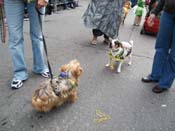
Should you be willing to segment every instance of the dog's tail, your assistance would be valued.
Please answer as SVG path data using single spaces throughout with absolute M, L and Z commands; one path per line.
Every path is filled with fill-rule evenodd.
M 129 42 L 132 47 L 133 47 L 134 43 L 133 39 L 132 41 L 131 39 Z

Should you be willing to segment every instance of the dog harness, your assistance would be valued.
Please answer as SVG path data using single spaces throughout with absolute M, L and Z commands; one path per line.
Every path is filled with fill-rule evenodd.
M 67 72 L 61 72 L 58 77 L 64 78 L 68 78 L 69 77 L 69 73 Z
M 70 72 L 61 72 L 58 76 L 58 83 L 56 87 L 52 87 L 54 92 L 57 96 L 59 96 L 64 94 L 63 90 L 65 90 L 61 87 L 64 85 L 67 87 L 67 91 L 70 91 L 78 86 L 75 80 L 74 79 L 70 79 Z
M 110 50 L 109 55 L 110 59 L 112 59 L 116 61 L 123 61 L 125 57 L 126 57 L 131 54 L 132 49 L 120 48 L 116 48 L 118 49 L 114 49 Z

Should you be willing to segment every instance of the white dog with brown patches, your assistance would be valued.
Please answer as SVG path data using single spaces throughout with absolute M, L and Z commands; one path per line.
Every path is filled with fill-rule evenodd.
M 121 72 L 121 68 L 123 63 L 126 57 L 127 58 L 128 56 L 129 60 L 128 65 L 131 65 L 132 63 L 132 55 L 133 45 L 133 41 L 131 40 L 128 42 L 122 41 L 121 43 L 119 40 L 115 39 L 116 40 L 112 40 L 111 44 L 110 42 L 110 47 L 111 49 L 109 53 L 109 61 L 107 65 L 106 63 L 106 67 L 111 67 L 109 68 L 113 70 L 114 68 L 114 62 L 118 62 L 119 63 L 117 68 L 117 72 L 119 73 Z

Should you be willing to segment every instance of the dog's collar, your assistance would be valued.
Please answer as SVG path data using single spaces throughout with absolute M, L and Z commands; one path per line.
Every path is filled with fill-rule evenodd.
M 75 80 L 71 79 L 68 80 L 70 81 L 72 88 L 78 87 L 77 86 L 77 84 Z
M 109 54 L 112 58 L 118 60 L 116 61 L 120 61 L 124 59 L 123 55 L 124 53 L 124 49 L 122 47 L 121 50 L 119 54 L 115 55 L 115 50 L 111 50 Z
M 68 72 L 61 72 L 58 76 L 58 77 L 63 78 L 67 78 L 67 79 L 71 77 L 72 75 L 70 71 L 66 71 Z
M 115 53 L 119 52 L 120 53 L 116 55 L 120 55 L 119 56 L 123 54 L 124 50 L 124 48 L 119 47 L 121 48 L 116 48 L 112 49 L 112 52 Z
M 64 78 L 68 78 L 69 76 L 70 75 L 66 72 L 61 72 L 59 75 L 59 77 Z

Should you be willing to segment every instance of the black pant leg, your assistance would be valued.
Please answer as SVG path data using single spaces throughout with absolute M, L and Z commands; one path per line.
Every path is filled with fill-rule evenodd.
M 103 34 L 100 30 L 96 29 L 93 29 L 92 31 L 94 36 L 96 37 L 104 35 Z

